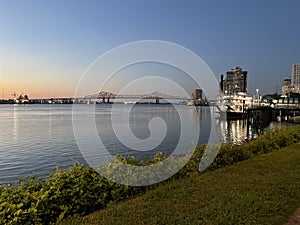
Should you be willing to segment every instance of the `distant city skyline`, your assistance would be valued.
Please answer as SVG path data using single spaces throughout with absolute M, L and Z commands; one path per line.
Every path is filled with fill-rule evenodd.
M 282 79 L 290 77 L 291 71 L 291 65 L 300 63 L 300 13 L 300 1 L 296 0 L 278 1 L 243 1 L 233 0 L 219 1 L 215 0 L 205 1 L 198 0 L 186 1 L 172 0 L 160 1 L 156 0 L 146 1 L 133 0 L 125 1 L 79 1 L 73 2 L 68 0 L 56 1 L 10 1 L 2 0 L 0 4 L 0 98 L 12 98 L 12 93 L 27 94 L 29 98 L 46 97 L 72 97 L 81 77 L 89 66 L 101 55 L 113 48 L 126 43 L 142 40 L 160 40 L 172 42 L 183 46 L 191 50 L 204 60 L 214 73 L 217 79 L 232 68 L 237 66 L 248 72 L 248 92 L 255 93 L 255 89 L 259 89 L 261 94 L 280 92 Z M 142 70 L 135 70 L 134 76 L 128 73 L 125 75 L 138 77 L 138 72 L 151 75 L 151 71 Z M 189 86 L 190 94 L 195 87 L 192 82 L 188 81 L 184 85 Z M 148 86 L 140 86 L 136 91 L 142 90 Z M 170 93 L 175 90 L 166 90 Z M 113 84 L 109 88 L 114 89 Z

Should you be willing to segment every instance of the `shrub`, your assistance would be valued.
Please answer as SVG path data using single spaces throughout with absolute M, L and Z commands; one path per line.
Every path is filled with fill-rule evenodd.
M 54 173 L 50 174 L 49 178 L 39 180 L 34 177 L 30 177 L 24 180 L 20 180 L 15 188 L 11 185 L 5 186 L 1 186 L 0 197 L 0 224 L 53 224 L 71 215 L 79 214 L 80 215 L 85 215 L 95 210 L 104 208 L 109 202 L 123 200 L 142 191 L 142 188 L 130 187 L 112 182 L 102 177 L 90 167 L 77 164 L 63 172 L 59 169 Z
M 20 179 L 16 184 L 0 185 L 0 224 L 54 224 L 72 215 L 84 215 L 96 210 L 103 209 L 111 202 L 122 201 L 145 191 L 156 186 L 156 185 L 145 187 L 135 187 L 118 184 L 99 175 L 93 168 L 76 163 L 74 166 L 70 167 L 64 172 L 59 169 L 55 172 L 50 173 L 50 176 L 46 179 L 38 179 L 34 176 L 30 176 L 24 179 Z M 267 153 L 300 141 L 300 126 L 284 129 L 275 129 L 262 135 L 255 140 L 238 146 L 226 144 L 222 145 L 218 154 L 207 170 L 212 170 L 251 158 L 255 155 Z M 196 148 L 193 155 L 187 164 L 175 175 L 168 180 L 177 179 L 184 176 L 190 176 L 198 173 L 198 168 L 206 146 L 203 145 Z M 146 161 L 139 161 L 133 158 L 127 159 L 123 157 L 116 157 L 117 160 L 130 164 L 138 166 L 149 165 L 155 163 L 164 163 L 165 155 L 158 153 L 154 158 Z M 112 161 L 106 165 L 105 169 L 111 169 L 111 173 L 123 169 Z M 174 163 L 164 164 L 165 172 L 174 168 Z M 147 174 L 147 179 L 155 179 L 156 174 Z M 171 159 L 176 161 L 183 159 L 179 156 Z M 133 171 L 121 171 L 124 173 L 130 173 Z

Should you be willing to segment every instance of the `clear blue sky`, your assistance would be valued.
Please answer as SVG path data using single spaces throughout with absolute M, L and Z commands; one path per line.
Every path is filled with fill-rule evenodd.
M 33 97 L 54 96 L 68 96 L 73 95 L 78 81 L 87 67 L 99 56 L 108 50 L 121 44 L 134 41 L 149 39 L 161 40 L 173 42 L 188 48 L 200 56 L 208 65 L 219 79 L 220 75 L 235 66 L 239 66 L 249 71 L 249 91 L 253 93 L 256 87 L 264 93 L 275 92 L 277 84 L 279 90 L 282 79 L 290 75 L 291 64 L 300 63 L 300 0 L 277 1 L 265 0 L 261 1 L 255 0 L 250 1 L 232 0 L 183 1 L 173 0 L 97 1 L 73 1 L 69 0 L 37 1 L 28 1 L 1 0 L 0 7 L 0 88 L 5 90 L 5 97 L 10 97 L 12 92 L 24 92 Z

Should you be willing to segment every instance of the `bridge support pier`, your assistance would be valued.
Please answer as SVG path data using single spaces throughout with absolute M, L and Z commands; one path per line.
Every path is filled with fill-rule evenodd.
M 157 96 L 156 100 L 156 104 L 159 104 L 159 98 Z

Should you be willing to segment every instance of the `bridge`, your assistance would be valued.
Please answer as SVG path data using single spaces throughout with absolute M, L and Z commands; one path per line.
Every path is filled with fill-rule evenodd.
M 169 100 L 184 101 L 190 100 L 190 98 L 181 96 L 172 95 L 164 94 L 158 91 L 147 94 L 117 94 L 110 92 L 106 91 L 102 91 L 97 94 L 87 95 L 82 97 L 66 98 L 53 98 L 33 99 L 29 100 L 33 103 L 59 103 L 66 104 L 71 103 L 69 104 L 76 103 L 105 103 L 120 102 L 126 100 L 130 100 L 133 102 L 149 101 L 154 100 L 156 104 L 158 104 L 164 102 L 168 102 Z
M 102 91 L 100 93 L 92 95 L 88 95 L 84 97 L 84 99 L 95 100 L 98 102 L 106 103 L 110 103 L 111 100 L 119 100 L 130 99 L 139 101 L 140 100 L 155 100 L 155 104 L 159 104 L 161 99 L 168 100 L 173 100 L 184 101 L 189 99 L 186 97 L 171 95 L 164 94 L 160 92 L 156 91 L 149 94 L 115 94 L 110 92 Z

